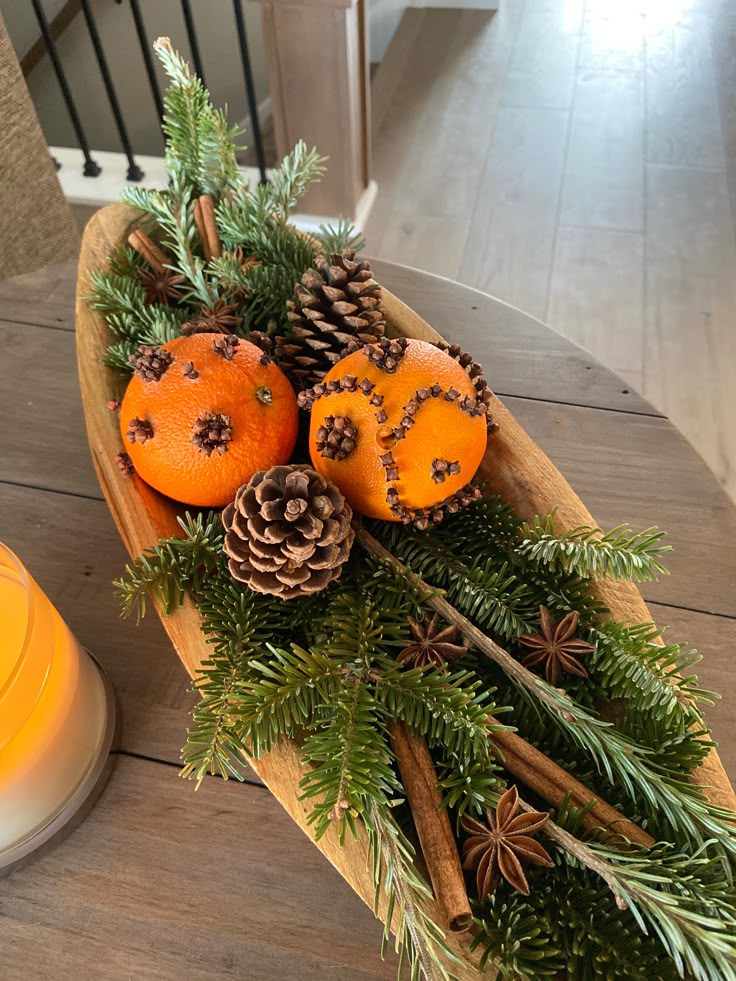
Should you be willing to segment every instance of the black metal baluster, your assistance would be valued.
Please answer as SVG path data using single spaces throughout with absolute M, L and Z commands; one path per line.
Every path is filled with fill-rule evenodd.
M 163 103 L 155 71 L 155 66 L 151 52 L 151 45 L 147 37 L 143 20 L 138 0 L 130 0 L 133 18 L 151 90 L 160 122 L 163 123 Z
M 47 20 L 43 9 L 40 0 L 31 0 L 35 15 L 59 84 L 79 145 L 84 157 L 84 165 L 83 172 L 84 176 L 95 177 L 99 175 L 102 169 L 98 163 L 92 158 L 89 146 L 63 69 L 56 48 L 54 41 L 50 33 Z
M 254 146 L 256 154 L 261 183 L 267 183 L 265 156 L 255 95 L 255 90 L 247 41 L 246 29 L 241 0 L 233 0 L 234 10 L 242 62 Z
M 190 0 L 181 0 L 183 14 L 191 52 L 195 68 L 196 73 L 203 85 L 206 85 L 198 43 L 191 9 Z
M 132 182 L 141 180 L 145 175 L 135 161 L 127 130 L 124 121 L 97 28 L 89 4 L 89 0 L 81 0 L 81 4 L 100 71 L 121 141 L 128 163 L 127 179 Z

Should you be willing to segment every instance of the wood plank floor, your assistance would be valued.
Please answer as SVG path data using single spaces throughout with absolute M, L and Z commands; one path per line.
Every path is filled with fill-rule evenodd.
M 407 11 L 375 79 L 374 164 L 380 195 L 366 230 L 371 254 L 441 274 L 491 293 L 541 319 L 587 349 L 671 419 L 703 457 L 732 498 L 736 500 L 736 5 L 730 0 L 501 0 L 499 12 L 416 9 Z

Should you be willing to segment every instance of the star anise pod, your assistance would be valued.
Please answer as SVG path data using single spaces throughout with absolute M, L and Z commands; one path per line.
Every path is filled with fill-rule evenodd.
M 408 663 L 413 667 L 424 667 L 431 665 L 438 667 L 458 659 L 467 652 L 468 646 L 457 627 L 449 625 L 439 627 L 439 614 L 435 613 L 428 624 L 419 624 L 412 617 L 407 617 L 415 642 L 403 650 L 396 659 L 401 663 Z
M 155 269 L 149 270 L 139 268 L 138 272 L 140 280 L 146 295 L 145 304 L 159 304 L 170 305 L 179 301 L 181 297 L 178 287 L 185 282 L 185 276 L 175 273 L 165 266 L 161 271 Z
M 240 263 L 241 268 L 244 272 L 253 267 L 261 264 L 260 259 L 254 254 L 247 254 L 241 245 L 237 245 L 233 251 L 232 256 Z
M 210 307 L 202 305 L 200 317 L 182 326 L 182 334 L 187 335 L 198 333 L 220 333 L 231 334 L 232 330 L 241 324 L 243 318 L 235 315 L 238 303 L 226 304 L 223 299 L 219 299 Z
M 461 826 L 470 835 L 463 844 L 463 868 L 476 870 L 476 880 L 479 899 L 483 901 L 494 892 L 502 876 L 516 891 L 529 896 L 529 887 L 522 865 L 522 861 L 542 866 L 553 867 L 554 863 L 542 845 L 529 836 L 541 829 L 547 822 L 549 815 L 541 812 L 521 812 L 517 786 L 512 786 L 501 796 L 494 815 L 490 809 L 486 810 L 487 825 L 467 815 L 462 817 Z
M 521 635 L 518 639 L 521 644 L 531 649 L 530 653 L 523 658 L 522 665 L 531 668 L 543 664 L 545 669 L 545 677 L 550 684 L 556 686 L 561 672 L 574 674 L 584 678 L 588 676 L 587 670 L 575 655 L 583 655 L 595 650 L 594 646 L 575 637 L 579 621 L 579 614 L 574 611 L 567 614 L 559 623 L 555 622 L 550 612 L 545 606 L 540 606 L 541 633 Z

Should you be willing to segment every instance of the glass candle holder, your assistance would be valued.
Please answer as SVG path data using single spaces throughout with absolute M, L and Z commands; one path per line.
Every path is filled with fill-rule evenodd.
M 0 763 L 0 870 L 6 870 L 75 826 L 95 800 L 109 773 L 109 761 L 116 730 L 116 705 L 111 685 L 96 661 L 78 643 L 60 615 L 14 553 L 0 543 Z

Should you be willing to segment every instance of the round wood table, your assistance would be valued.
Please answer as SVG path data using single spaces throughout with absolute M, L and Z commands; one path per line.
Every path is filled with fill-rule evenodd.
M 102 661 L 117 688 L 123 715 L 122 746 L 112 778 L 94 811 L 69 839 L 31 865 L 8 875 L 0 892 L 0 958 L 3 981 L 123 980 L 133 976 L 151 981 L 297 978 L 301 981 L 394 979 L 395 963 L 380 961 L 380 925 L 258 782 L 206 780 L 199 792 L 178 778 L 179 754 L 194 699 L 184 670 L 153 614 L 139 626 L 120 619 L 111 583 L 122 573 L 127 557 L 102 498 L 89 458 L 77 385 L 73 330 L 74 267 L 61 265 L 0 284 L 2 451 L 0 458 L 0 539 L 17 551 L 78 636 Z M 565 475 L 604 527 L 628 521 L 638 530 L 656 523 L 670 532 L 672 576 L 644 588 L 654 618 L 672 628 L 667 637 L 685 640 L 704 653 L 701 682 L 728 697 L 710 713 L 724 765 L 736 779 L 736 698 L 730 697 L 729 666 L 736 643 L 736 511 L 696 453 L 663 417 L 581 349 L 536 320 L 484 294 L 421 272 L 376 260 L 375 277 L 427 319 L 447 340 L 459 343 L 482 361 L 492 386 Z

